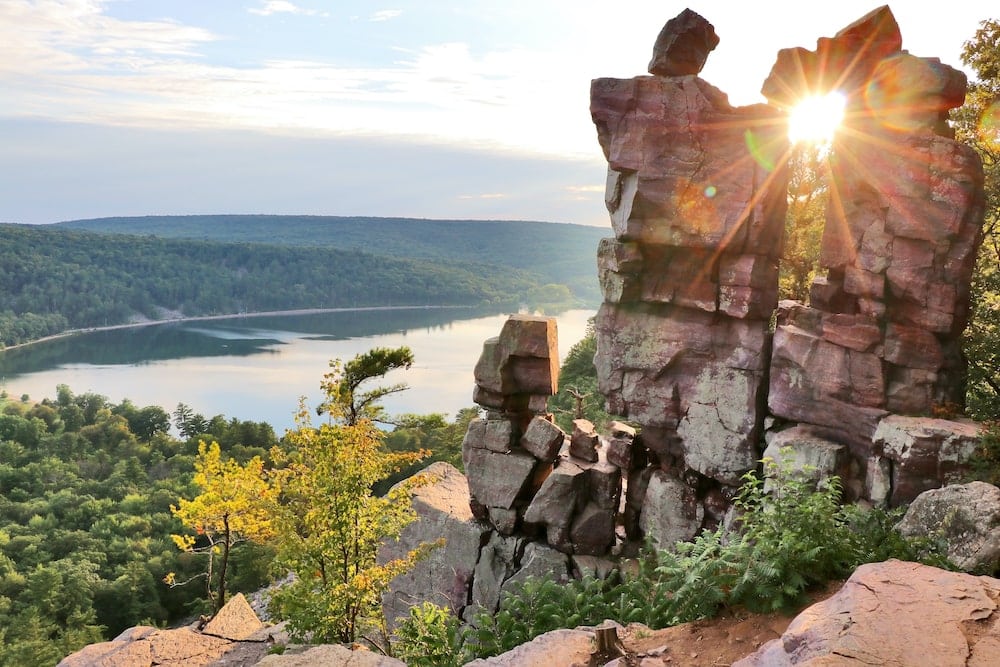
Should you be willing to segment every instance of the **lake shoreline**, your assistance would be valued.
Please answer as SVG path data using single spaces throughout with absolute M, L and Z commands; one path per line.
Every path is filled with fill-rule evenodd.
M 425 306 L 380 306 L 296 309 L 269 311 L 259 311 L 231 314 L 174 317 L 156 320 L 147 320 L 108 326 L 73 329 L 30 341 L 0 348 L 0 354 L 8 350 L 23 348 L 45 342 L 82 334 L 178 323 L 275 316 L 284 316 L 307 315 L 342 312 L 389 311 L 408 310 L 434 310 L 475 308 L 476 306 L 423 305 Z

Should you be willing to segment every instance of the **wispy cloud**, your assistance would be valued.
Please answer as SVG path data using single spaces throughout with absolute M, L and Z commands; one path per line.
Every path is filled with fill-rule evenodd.
M 245 128 L 350 135 L 407 137 L 473 147 L 507 149 L 565 155 L 581 155 L 576 136 L 591 134 L 585 86 L 569 78 L 553 77 L 542 53 L 515 47 L 477 52 L 467 43 L 451 42 L 396 50 L 394 62 L 352 66 L 321 60 L 275 58 L 222 64 L 210 60 L 207 45 L 222 38 L 205 29 L 170 20 L 128 21 L 108 16 L 105 0 L 68 0 L 64 1 L 4 0 L 0 3 L 0 88 L 6 92 L 1 116 L 45 118 L 119 125 Z M 298 11 L 296 4 L 274 1 L 261 3 L 258 12 Z M 566 114 L 567 106 L 583 112 Z
M 266 0 L 260 7 L 250 8 L 246 11 L 250 13 L 262 16 L 268 16 L 281 13 L 307 15 L 315 15 L 319 13 L 315 10 L 300 7 L 286 0 Z
M 374 12 L 368 19 L 371 22 L 384 22 L 398 17 L 403 14 L 402 10 L 394 9 L 387 9 Z

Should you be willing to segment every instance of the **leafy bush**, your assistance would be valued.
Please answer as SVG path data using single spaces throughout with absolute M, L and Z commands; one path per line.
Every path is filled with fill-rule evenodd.
M 1000 421 L 989 421 L 984 423 L 975 451 L 969 461 L 969 481 L 984 481 L 996 485 L 1000 485 Z
M 410 667 L 457 667 L 463 663 L 461 656 L 458 619 L 447 609 L 427 601 L 420 605 L 412 607 L 408 617 L 404 617 L 396 631 L 397 641 L 394 645 L 394 653 Z

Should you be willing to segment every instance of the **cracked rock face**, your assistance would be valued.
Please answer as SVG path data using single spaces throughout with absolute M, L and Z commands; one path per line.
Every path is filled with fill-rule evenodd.
M 1000 651 L 1000 618 L 996 612 L 1000 595 L 1000 580 L 950 572 L 914 563 L 888 561 L 860 566 L 835 596 L 810 607 L 796 617 L 781 638 L 769 642 L 751 655 L 735 663 L 734 667 L 811 664 L 929 665 L 963 665 L 984 667 L 995 664 Z

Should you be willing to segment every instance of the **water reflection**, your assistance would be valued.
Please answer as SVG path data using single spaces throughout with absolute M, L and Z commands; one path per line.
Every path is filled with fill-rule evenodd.
M 331 358 L 347 359 L 372 347 L 409 345 L 417 361 L 412 369 L 391 374 L 386 382 L 407 382 L 412 389 L 390 397 L 385 404 L 391 413 L 443 413 L 450 415 L 471 404 L 472 371 L 485 339 L 497 335 L 507 315 L 484 313 L 482 309 L 416 309 L 385 311 L 363 311 L 190 322 L 81 334 L 0 353 L 0 385 L 14 396 L 27 393 L 34 399 L 54 396 L 57 384 L 68 384 L 76 394 L 91 391 L 108 396 L 115 403 L 126 397 L 141 405 L 155 404 L 171 412 L 181 401 L 203 414 L 267 421 L 279 431 L 291 425 L 300 395 L 312 406 L 319 402 L 319 382 Z M 582 337 L 590 311 L 578 310 L 558 314 L 560 354 Z

